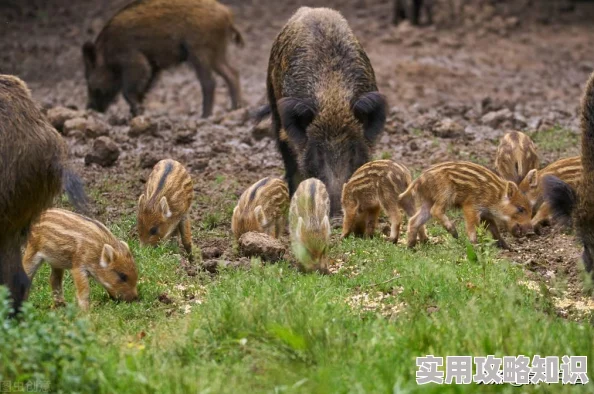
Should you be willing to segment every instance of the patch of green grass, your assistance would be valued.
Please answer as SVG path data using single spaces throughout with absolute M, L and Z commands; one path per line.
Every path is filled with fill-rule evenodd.
M 63 363 L 61 374 L 51 374 L 52 392 L 92 391 L 101 393 L 274 392 L 304 393 L 363 392 L 508 392 L 547 392 L 548 387 L 476 386 L 416 386 L 416 356 L 440 355 L 585 355 L 594 361 L 594 327 L 587 322 L 572 322 L 557 317 L 548 294 L 541 294 L 517 283 L 525 279 L 522 268 L 496 257 L 496 251 L 481 230 L 482 245 L 469 247 L 459 225 L 460 239 L 455 241 L 438 226 L 429 226 L 429 234 L 441 237 L 441 244 L 426 244 L 412 251 L 378 237 L 366 240 L 351 238 L 333 244 L 330 253 L 332 260 L 344 263 L 336 275 L 300 274 L 284 262 L 265 266 L 256 258 L 248 270 L 224 270 L 216 276 L 202 274 L 190 278 L 179 267 L 179 251 L 175 240 L 156 248 L 141 248 L 136 240 L 128 238 L 134 221 L 132 217 L 108 224 L 115 234 L 128 241 L 140 269 L 139 303 L 114 303 L 96 282 L 91 287 L 91 312 L 73 319 L 71 309 L 51 310 L 48 267 L 41 268 L 34 281 L 29 302 L 35 310 L 26 312 L 50 334 L 60 325 L 77 337 L 76 324 L 83 324 L 88 337 L 81 342 L 94 373 L 80 372 L 79 347 L 61 349 L 60 357 L 48 358 L 49 362 Z M 5 380 L 29 379 L 23 369 L 0 367 L 0 377 Z M 74 303 L 74 291 L 69 274 L 65 286 L 67 302 Z M 555 392 L 585 392 L 583 387 L 555 385 Z M 15 330 L 2 342 L 10 345 L 19 332 Z M 48 356 L 34 352 L 33 365 Z M 594 379 L 594 364 L 590 361 L 588 375 Z M 172 303 L 166 304 L 158 300 L 164 293 Z M 42 369 L 38 378 L 50 373 Z M 62 362 L 70 355 L 73 362 Z
M 554 152 L 563 154 L 572 149 L 579 147 L 580 142 L 580 138 L 579 134 L 569 129 L 560 126 L 556 126 L 549 129 L 528 133 L 540 151 Z

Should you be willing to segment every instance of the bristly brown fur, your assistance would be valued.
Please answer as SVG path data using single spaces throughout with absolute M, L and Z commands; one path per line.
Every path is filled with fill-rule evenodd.
M 22 267 L 21 247 L 25 242 L 30 226 L 37 218 L 41 212 L 52 204 L 54 197 L 60 193 L 66 158 L 66 145 L 58 133 L 47 121 L 33 100 L 25 83 L 17 77 L 9 75 L 0 75 L 0 285 L 8 285 L 16 312 L 25 298 L 30 283 Z
M 267 79 L 268 100 L 279 147 L 285 166 L 290 195 L 295 192 L 295 188 L 300 179 L 310 177 L 318 178 L 325 184 L 330 196 L 333 214 L 339 212 L 342 186 L 357 168 L 369 161 L 371 148 L 384 127 L 386 103 L 382 95 L 378 93 L 373 69 L 365 52 L 343 17 L 336 11 L 326 8 L 315 8 L 301 7 L 290 19 L 274 41 L 270 56 Z
M 412 180 L 411 173 L 404 165 L 388 160 L 377 160 L 367 163 L 358 169 L 344 186 L 341 199 L 344 214 L 342 238 L 346 237 L 352 232 L 359 236 L 373 236 L 373 235 L 381 209 L 385 212 L 391 223 L 390 241 L 397 243 L 399 237 L 402 218 L 400 211 L 401 207 L 411 218 L 416 212 L 414 198 L 404 198 L 399 201 L 398 197 L 410 184 Z M 419 235 L 422 241 L 426 241 L 427 237 L 424 226 L 421 226 Z
M 192 251 L 191 224 L 188 212 L 191 206 L 194 194 L 192 180 L 184 166 L 175 160 L 165 159 L 156 164 L 147 181 L 144 193 L 140 196 L 138 204 L 138 231 L 141 243 L 154 246 L 163 239 L 168 238 L 177 230 L 189 259 L 193 260 Z
M 138 275 L 135 263 L 127 244 L 115 238 L 111 232 L 100 222 L 75 213 L 60 209 L 49 209 L 42 214 L 38 223 L 33 226 L 23 259 L 23 266 L 31 281 L 42 262 L 47 262 L 52 268 L 50 279 L 55 305 L 64 304 L 62 285 L 64 270 L 71 270 L 76 290 L 77 301 L 82 310 L 89 310 L 89 276 L 94 277 L 108 292 L 113 297 L 133 302 L 138 296 L 136 287 Z
M 243 192 L 233 212 L 232 221 L 232 232 L 237 240 L 244 233 L 252 231 L 265 233 L 273 237 L 278 238 L 282 233 L 286 224 L 286 218 L 290 202 L 289 197 L 288 189 L 285 182 L 279 178 L 266 177 L 255 183 Z
M 538 169 L 539 165 L 539 159 L 535 144 L 527 135 L 521 132 L 513 131 L 505 134 L 501 140 L 497 150 L 495 163 L 498 173 L 502 178 L 513 182 L 519 185 L 529 171 L 533 169 Z
M 224 79 L 229 89 L 233 110 L 241 106 L 241 92 L 238 73 L 227 61 L 227 45 L 230 40 L 242 47 L 244 43 L 243 38 L 233 22 L 233 17 L 229 8 L 215 0 L 137 0 L 120 10 L 103 28 L 94 43 L 86 42 L 82 47 L 89 95 L 89 107 L 99 111 L 105 111 L 121 89 L 133 115 L 142 113 L 142 103 L 145 93 L 149 90 L 159 71 L 187 61 L 192 65 L 202 86 L 203 96 L 203 117 L 211 116 L 213 107 L 215 87 L 214 71 Z
M 446 215 L 446 210 L 451 207 L 462 208 L 468 236 L 471 242 L 476 243 L 477 239 L 476 228 L 481 221 L 485 221 L 490 231 L 501 247 L 507 247 L 497 228 L 497 222 L 503 223 L 514 236 L 519 236 L 533 232 L 530 220 L 532 211 L 529 201 L 513 182 L 506 181 L 485 167 L 469 162 L 459 161 L 438 164 L 426 170 L 400 195 L 399 199 L 407 198 L 415 191 L 421 204 L 416 214 L 410 219 L 408 229 L 408 241 L 409 247 L 415 246 L 419 227 L 424 224 L 432 217 L 436 219 L 457 239 L 457 230 Z
M 329 220 L 330 210 L 330 200 L 324 184 L 316 178 L 310 178 L 300 183 L 291 200 L 289 215 L 289 225 L 293 252 L 302 270 L 306 272 L 316 271 L 327 274 L 327 253 L 331 229 Z

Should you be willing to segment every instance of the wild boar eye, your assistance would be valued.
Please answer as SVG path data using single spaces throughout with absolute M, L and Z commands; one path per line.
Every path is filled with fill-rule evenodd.
M 128 278 L 128 276 L 126 274 L 119 272 L 116 271 L 116 273 L 117 273 L 119 277 L 122 282 L 126 282 Z
M 518 207 L 517 208 L 517 212 L 519 213 L 523 213 L 525 212 L 525 208 L 520 206 Z
M 149 231 L 150 235 L 156 235 L 158 231 L 158 229 L 156 226 L 151 228 L 150 229 Z

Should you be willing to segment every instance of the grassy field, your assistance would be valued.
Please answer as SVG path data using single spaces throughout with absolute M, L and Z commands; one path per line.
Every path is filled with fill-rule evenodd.
M 179 267 L 179 249 L 174 240 L 158 248 L 140 248 L 136 240 L 128 238 L 135 221 L 131 217 L 109 225 L 113 232 L 129 242 L 140 270 L 140 303 L 114 303 L 97 283 L 92 284 L 91 311 L 87 316 L 75 309 L 72 279 L 67 275 L 65 289 L 69 307 L 53 311 L 48 281 L 50 269 L 44 265 L 35 278 L 29 303 L 21 321 L 5 320 L 0 329 L 0 382 L 46 381 L 52 392 L 150 393 L 335 392 L 478 392 L 551 392 L 593 392 L 593 386 L 524 386 L 431 385 L 417 386 L 415 357 L 431 354 L 438 356 L 455 355 L 585 355 L 590 359 L 588 377 L 594 379 L 594 328 L 586 315 L 581 323 L 558 318 L 546 288 L 536 289 L 524 285 L 525 275 L 522 268 L 496 258 L 496 250 L 485 237 L 476 249 L 470 248 L 462 236 L 457 242 L 435 225 L 428 230 L 440 244 L 428 244 L 412 252 L 378 238 L 368 240 L 352 239 L 335 243 L 330 253 L 337 273 L 329 276 L 299 274 L 286 262 L 265 266 L 255 258 L 249 270 L 225 270 L 214 276 L 203 272 L 191 278 Z M 209 228 L 195 225 L 198 237 Z M 0 307 L 0 314 L 6 314 L 6 301 Z

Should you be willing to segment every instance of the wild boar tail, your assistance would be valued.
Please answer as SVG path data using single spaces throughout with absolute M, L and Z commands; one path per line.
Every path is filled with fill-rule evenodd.
M 231 32 L 231 36 L 233 41 L 238 47 L 242 48 L 245 46 L 245 42 L 243 37 L 241 33 L 234 24 L 230 25 Z
M 407 189 L 398 196 L 398 200 L 399 202 L 408 200 L 409 199 L 413 197 L 414 189 L 416 189 L 417 180 L 416 182 L 416 180 L 412 182 L 411 183 Z
M 80 177 L 71 168 L 67 167 L 63 169 L 63 174 L 62 178 L 64 190 L 70 202 L 78 212 L 85 214 L 89 214 L 89 208 L 88 199 L 84 189 L 84 185 Z

